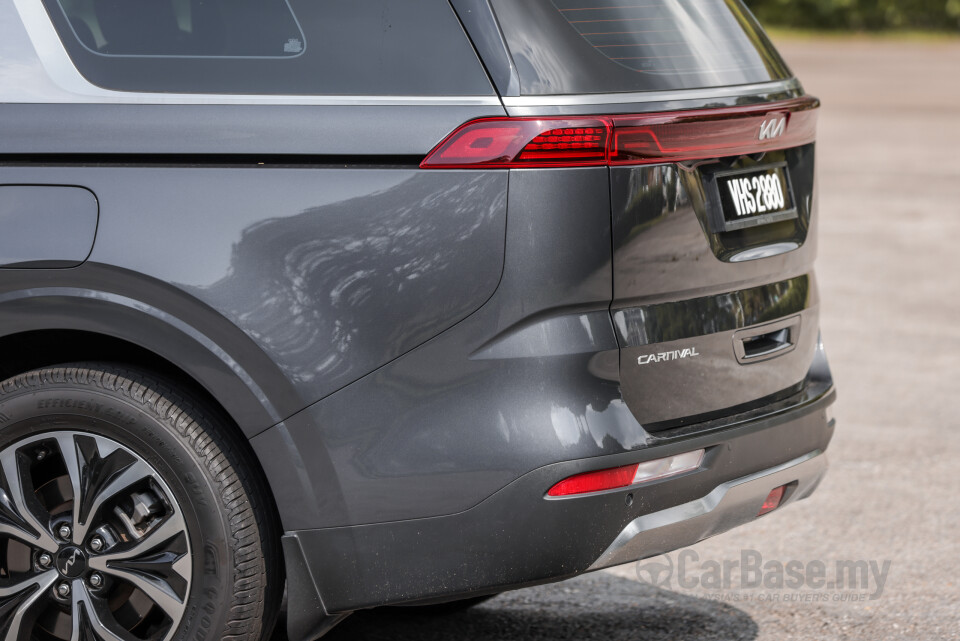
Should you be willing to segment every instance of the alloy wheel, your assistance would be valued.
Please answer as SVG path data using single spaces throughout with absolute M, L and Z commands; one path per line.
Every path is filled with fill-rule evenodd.
M 76 430 L 40 433 L 18 441 L 0 451 L 0 641 L 167 641 L 176 633 L 190 593 L 193 562 L 186 522 L 172 491 L 156 469 L 129 448 L 109 438 Z

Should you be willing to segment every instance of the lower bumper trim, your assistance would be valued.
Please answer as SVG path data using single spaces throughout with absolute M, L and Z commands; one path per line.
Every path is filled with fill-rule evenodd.
M 820 450 L 816 450 L 783 464 L 723 483 L 704 497 L 673 507 L 639 517 L 628 524 L 589 569 L 596 570 L 663 554 L 695 543 L 755 519 L 769 492 L 776 487 L 795 483 L 779 507 L 804 498 L 814 491 L 826 472 L 827 466 L 826 455 Z

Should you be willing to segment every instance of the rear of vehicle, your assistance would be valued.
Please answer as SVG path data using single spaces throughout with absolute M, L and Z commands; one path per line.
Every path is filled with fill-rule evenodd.
M 313 567 L 323 567 L 324 603 L 332 612 L 386 603 L 448 600 L 566 576 L 660 554 L 698 541 L 810 495 L 824 474 L 834 389 L 819 336 L 817 285 L 812 268 L 816 251 L 815 136 L 818 100 L 806 95 L 741 2 L 720 0 L 650 3 L 599 0 L 453 1 L 454 6 L 502 98 L 506 115 L 467 121 L 438 143 L 420 165 L 423 171 L 463 176 L 508 172 L 506 244 L 503 275 L 494 296 L 468 319 L 357 385 L 312 417 L 318 423 L 353 415 L 342 433 L 387 421 L 393 434 L 368 451 L 366 478 L 391 477 L 391 487 L 374 481 L 364 505 L 389 506 L 391 520 L 359 528 L 329 529 L 295 534 Z M 425 499 L 450 505 L 442 517 L 419 510 Z M 325 555 L 328 549 L 352 550 L 342 563 Z
M 24 466 L 52 498 L 14 498 L 13 517 L 32 504 L 29 527 L 0 533 L 16 540 L 30 593 L 11 607 L 16 625 L 40 639 L 82 638 L 87 628 L 125 640 L 266 635 L 286 577 L 290 641 L 309 641 L 361 607 L 454 602 L 666 553 L 752 520 L 811 494 L 825 473 L 834 388 L 819 334 L 816 253 L 815 133 L 819 102 L 805 93 L 740 0 L 468 0 L 238 3 L 196 2 L 115 3 L 110 0 L 0 0 L 0 123 L 3 127 L 0 208 L 10 232 L 0 242 L 0 342 L 10 380 L 0 401 L 0 463 Z M 85 465 L 118 453 L 145 471 L 101 524 L 80 509 Z M 145 580 L 140 555 L 160 550 L 167 561 Z M 54 245 L 37 220 L 69 231 Z M 153 532 L 183 531 L 156 548 Z
M 370 565 L 363 581 L 328 568 L 328 580 L 357 585 L 351 597 L 371 605 L 405 597 L 436 598 L 545 580 L 643 558 L 688 545 L 811 494 L 825 470 L 824 452 L 833 430 L 826 411 L 833 398 L 832 383 L 819 337 L 817 286 L 812 269 L 816 249 L 814 171 L 817 100 L 805 94 L 747 10 L 739 1 L 648 3 L 590 0 L 452 2 L 504 100 L 506 116 L 468 121 L 440 142 L 420 165 L 429 172 L 509 171 L 505 269 L 498 291 L 481 311 L 422 351 L 448 366 L 456 405 L 469 398 L 470 415 L 463 432 L 442 417 L 461 417 L 462 410 L 416 406 L 407 399 L 392 407 L 458 434 L 470 456 L 450 456 L 448 472 L 482 465 L 526 472 L 492 494 L 476 494 L 475 506 L 442 519 L 377 525 L 364 532 L 311 533 L 300 538 L 319 549 L 359 544 L 364 556 L 393 558 L 382 572 Z M 454 448 L 445 436 L 436 435 L 419 446 L 437 448 L 417 459 Z M 418 551 L 443 549 L 442 562 L 425 561 Z

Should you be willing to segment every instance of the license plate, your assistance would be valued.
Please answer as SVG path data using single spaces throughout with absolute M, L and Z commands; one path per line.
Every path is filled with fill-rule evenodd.
M 724 222 L 724 230 L 728 231 L 786 220 L 797 216 L 787 168 L 785 163 L 781 164 L 722 173 L 717 174 L 717 183 Z

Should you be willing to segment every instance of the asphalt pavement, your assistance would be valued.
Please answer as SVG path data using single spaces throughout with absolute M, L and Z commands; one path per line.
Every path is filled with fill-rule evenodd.
M 818 146 L 818 178 L 821 217 L 818 274 L 821 289 L 823 335 L 839 391 L 837 434 L 830 450 L 831 470 L 815 496 L 741 528 L 640 566 L 629 565 L 556 584 L 507 593 L 464 613 L 436 617 L 395 609 L 356 613 L 326 638 L 332 640 L 423 640 L 494 641 L 759 639 L 781 641 L 796 639 L 960 639 L 960 41 L 841 40 L 831 39 L 787 39 L 777 44 L 809 92 L 823 99 Z

